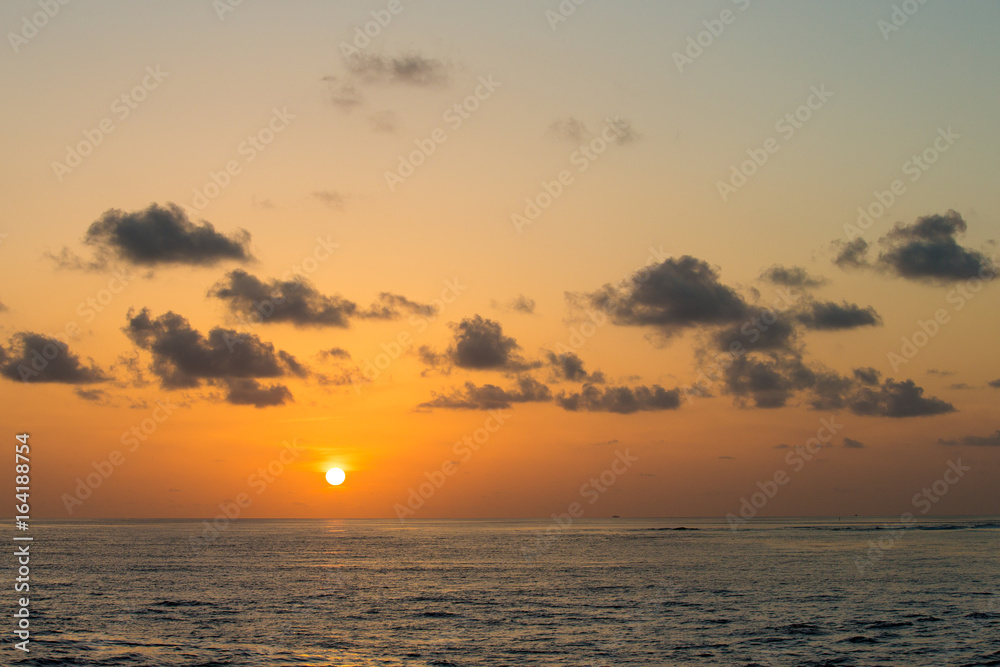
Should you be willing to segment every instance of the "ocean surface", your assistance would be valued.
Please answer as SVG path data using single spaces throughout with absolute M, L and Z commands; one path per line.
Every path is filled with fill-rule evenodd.
M 580 519 L 565 527 L 551 521 L 239 520 L 211 539 L 201 539 L 202 521 L 34 522 L 31 566 L 32 652 L 26 656 L 5 639 L 0 664 L 117 666 L 230 665 L 402 666 L 819 665 L 1000 665 L 1000 518 L 968 518 L 925 521 L 906 528 L 891 519 L 793 519 L 752 521 L 733 530 L 722 519 Z M 8 588 L 6 637 L 11 638 L 13 595 Z

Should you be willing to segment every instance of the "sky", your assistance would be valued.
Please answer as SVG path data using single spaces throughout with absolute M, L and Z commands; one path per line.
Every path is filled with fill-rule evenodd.
M 997 3 L 711 1 L 707 2 L 360 2 L 192 0 L 164 3 L 17 1 L 2 4 L 3 211 L 0 215 L 0 421 L 7 436 L 30 433 L 33 511 L 40 517 L 264 517 L 400 518 L 700 516 L 747 522 L 768 516 L 999 514 L 994 482 L 1000 472 L 1000 375 L 995 240 L 999 236 L 997 88 Z M 332 487 L 323 476 L 333 466 L 346 471 L 346 483 Z

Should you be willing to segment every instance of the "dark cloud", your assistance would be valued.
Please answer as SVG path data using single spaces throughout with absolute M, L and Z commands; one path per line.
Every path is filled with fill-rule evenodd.
M 552 400 L 549 388 L 530 377 L 520 377 L 516 388 L 506 389 L 490 384 L 478 386 L 468 381 L 463 388 L 454 390 L 448 394 L 435 394 L 433 399 L 417 406 L 423 408 L 469 409 L 482 410 L 509 408 L 513 403 L 542 402 Z
M 225 260 L 247 261 L 252 259 L 249 249 L 250 234 L 243 229 L 227 235 L 217 232 L 211 224 L 205 221 L 198 224 L 191 221 L 184 210 L 170 202 L 165 206 L 153 204 L 143 211 L 126 212 L 116 209 L 107 210 L 100 219 L 90 224 L 83 242 L 97 249 L 99 264 L 113 257 L 138 265 L 150 266 L 160 264 L 212 265 Z
M 413 302 L 405 297 L 389 293 L 381 293 L 379 302 L 366 309 L 360 309 L 357 304 L 338 295 L 330 296 L 322 294 L 304 279 L 264 281 L 245 271 L 238 269 L 230 272 L 209 291 L 209 295 L 226 301 L 230 310 L 235 314 L 246 317 L 256 313 L 255 319 L 269 323 L 287 322 L 299 326 L 327 326 L 348 327 L 351 319 L 395 319 L 406 313 L 430 315 L 435 312 L 434 307 Z
M 590 307 L 600 309 L 610 314 L 613 322 L 619 325 L 652 326 L 669 335 L 683 328 L 698 325 L 719 325 L 745 320 L 752 310 L 739 294 L 719 282 L 717 270 L 700 260 L 690 256 L 670 258 L 657 265 L 642 269 L 618 285 L 606 285 L 593 293 L 570 296 Z
M 735 350 L 739 353 L 748 350 L 792 349 L 796 341 L 796 333 L 795 328 L 785 315 L 768 310 L 755 310 L 750 313 L 745 321 L 726 326 L 713 333 L 715 347 L 721 350 Z
M 1000 388 L 1000 379 L 998 379 L 988 382 L 988 386 L 995 388 Z
M 144 309 L 137 314 L 129 311 L 127 326 L 122 330 L 137 346 L 150 352 L 154 358 L 150 369 L 160 378 L 163 388 L 198 387 L 202 381 L 280 377 L 290 375 L 303 375 L 306 371 L 293 356 L 252 335 L 216 327 L 211 330 L 207 338 L 191 327 L 185 318 L 170 311 L 155 319 L 151 318 L 148 310 Z M 248 391 L 247 386 L 237 387 Z
M 227 389 L 226 402 L 236 405 L 252 405 L 257 408 L 282 405 L 293 400 L 291 392 L 286 386 L 279 384 L 274 384 L 267 386 L 261 385 L 257 380 L 250 378 L 225 379 L 225 384 Z
M 525 361 L 520 352 L 520 347 L 514 338 L 504 335 L 501 325 L 494 320 L 483 318 L 479 314 L 451 325 L 454 331 L 454 339 L 445 356 L 454 365 L 465 369 L 518 371 L 538 367 L 539 363 Z M 434 366 L 440 358 L 433 354 L 429 349 L 422 353 L 422 357 L 427 363 L 434 361 Z
M 585 384 L 580 393 L 560 394 L 556 399 L 560 406 L 569 411 L 588 411 L 627 414 L 643 411 L 673 410 L 680 407 L 681 398 L 679 389 L 664 390 L 660 385 L 631 387 L 621 386 L 598 387 L 592 384 Z
M 897 382 L 890 378 L 884 381 L 880 388 L 860 387 L 849 400 L 848 406 L 852 413 L 867 416 L 881 416 L 897 418 L 937 415 L 956 411 L 953 405 L 935 397 L 923 397 L 924 389 L 910 380 Z
M 950 384 L 948 388 L 954 390 L 967 390 L 975 388 L 967 383 L 954 383 Z
M 871 367 L 855 368 L 853 374 L 856 380 L 862 384 L 869 385 L 875 385 L 879 383 L 881 374 L 879 371 Z
M 955 238 L 966 231 L 968 225 L 956 211 L 950 210 L 943 215 L 931 215 L 919 218 L 911 225 L 898 224 L 880 240 L 881 251 L 878 260 L 880 266 L 895 274 L 905 278 L 938 282 L 948 282 L 976 278 L 993 279 L 996 270 L 991 260 L 981 253 L 962 247 Z
M 350 72 L 364 80 L 392 83 L 402 83 L 419 86 L 430 86 L 448 83 L 451 73 L 451 66 L 443 60 L 427 57 L 416 53 L 394 56 L 361 53 L 345 59 Z
M 752 400 L 756 408 L 774 408 L 783 407 L 796 392 L 812 387 L 816 384 L 817 377 L 815 372 L 806 367 L 798 355 L 771 352 L 764 355 L 745 355 L 735 358 L 730 366 L 726 369 L 724 382 L 727 393 L 732 394 L 739 404 L 745 405 L 748 400 Z
M 956 439 L 938 439 L 940 444 L 952 446 L 996 447 L 1000 447 L 1000 429 L 994 433 L 984 436 L 969 435 Z
M 853 439 L 849 437 L 844 437 L 843 442 L 843 446 L 847 448 L 851 448 L 860 449 L 865 447 L 865 444 L 863 442 Z
M 343 348 L 338 347 L 334 347 L 326 350 L 323 350 L 319 353 L 322 358 L 338 358 L 349 359 L 351 355 L 348 351 Z
M 0 346 L 0 376 L 13 380 L 42 383 L 87 384 L 107 381 L 106 375 L 89 360 L 89 364 L 82 363 L 77 355 L 70 352 L 67 344 L 37 333 L 24 331 L 14 334 L 7 347 Z
M 867 267 L 869 264 L 867 257 L 867 252 L 869 245 L 863 238 L 858 238 L 846 243 L 840 242 L 835 243 L 835 249 L 837 249 L 837 254 L 834 260 L 834 264 L 841 268 L 847 269 Z
M 863 308 L 855 304 L 850 304 L 845 301 L 840 304 L 828 301 L 824 302 L 813 301 L 807 304 L 795 316 L 807 328 L 819 330 L 835 330 L 848 329 L 866 326 L 881 326 L 881 318 L 871 306 Z
M 950 371 L 938 369 L 928 369 L 926 374 L 930 375 L 942 377 L 946 377 L 954 375 L 954 371 Z
M 811 277 L 804 268 L 798 267 L 786 267 L 778 265 L 774 265 L 764 271 L 761 275 L 762 278 L 772 283 L 788 287 L 807 288 L 820 286 L 826 283 L 826 279 Z
M 583 360 L 573 352 L 558 354 L 551 352 L 547 352 L 546 357 L 555 374 L 557 380 L 563 380 L 577 382 L 587 382 L 597 384 L 605 382 L 604 374 L 599 371 L 589 374 L 585 370 Z

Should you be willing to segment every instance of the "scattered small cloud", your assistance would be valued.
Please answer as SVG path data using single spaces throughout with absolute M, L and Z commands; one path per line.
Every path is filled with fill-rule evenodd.
M 789 267 L 778 265 L 774 265 L 762 272 L 761 278 L 771 283 L 787 287 L 804 288 L 809 288 L 821 286 L 827 283 L 825 278 L 811 276 L 804 268 L 795 266 Z
M 630 387 L 624 386 L 599 387 L 592 384 L 585 384 L 579 393 L 567 394 L 563 393 L 556 397 L 556 401 L 564 409 L 570 411 L 610 412 L 621 414 L 630 414 L 641 411 L 673 410 L 679 408 L 681 403 L 680 393 L 678 389 L 666 390 L 659 385 Z
M 478 386 L 468 381 L 463 387 L 444 394 L 435 394 L 431 400 L 420 404 L 419 408 L 438 408 L 484 410 L 508 408 L 514 403 L 543 402 L 551 400 L 552 396 L 549 388 L 530 377 L 525 376 L 518 379 L 517 387 L 506 389 L 490 384 Z
M 396 112 L 389 110 L 374 113 L 369 115 L 368 119 L 370 127 L 373 132 L 393 134 L 399 129 L 399 122 Z
M 822 302 L 814 301 L 809 303 L 795 315 L 798 321 L 808 328 L 818 330 L 839 330 L 856 328 L 866 326 L 880 326 L 883 322 L 877 312 L 871 307 L 862 307 L 855 304 L 850 304 L 845 301 L 840 304 L 829 301 Z
M 865 448 L 865 444 L 863 442 L 853 439 L 849 437 L 844 437 L 843 442 L 843 446 L 847 448 L 860 449 Z
M 1000 447 L 1000 429 L 994 433 L 986 436 L 968 435 L 955 439 L 938 439 L 939 444 L 951 446 L 995 447 Z
M 340 210 L 343 210 L 346 202 L 346 198 L 338 192 L 330 190 L 324 191 L 313 191 L 312 196 L 328 207 Z

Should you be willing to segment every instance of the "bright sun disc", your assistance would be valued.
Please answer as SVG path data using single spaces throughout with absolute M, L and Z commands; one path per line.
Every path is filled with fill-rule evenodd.
M 326 479 L 330 485 L 340 485 L 346 480 L 346 474 L 341 468 L 332 468 L 326 472 Z

